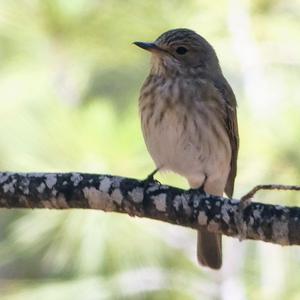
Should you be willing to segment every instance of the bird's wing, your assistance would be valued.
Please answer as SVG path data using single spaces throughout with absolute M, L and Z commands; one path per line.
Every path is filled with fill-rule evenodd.
M 225 101 L 225 115 L 224 113 L 225 119 L 226 129 L 228 134 L 231 146 L 231 159 L 230 170 L 227 181 L 225 189 L 225 193 L 226 193 L 228 197 L 232 197 L 234 188 L 234 183 L 236 175 L 237 169 L 237 160 L 239 145 L 239 141 L 238 126 L 236 109 L 237 105 L 236 101 L 235 96 L 230 86 L 224 77 L 223 77 L 218 80 L 214 80 L 214 84 L 217 89 L 221 94 Z

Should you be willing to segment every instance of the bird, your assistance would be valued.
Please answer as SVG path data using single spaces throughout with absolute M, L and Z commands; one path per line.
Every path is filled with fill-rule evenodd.
M 224 192 L 228 197 L 232 197 L 237 169 L 237 160 L 239 144 L 237 113 L 237 102 L 233 91 L 223 74 L 215 50 L 206 39 L 192 30 L 184 28 L 170 30 L 162 34 L 153 42 L 133 42 L 139 47 L 151 53 L 150 72 L 144 82 L 140 91 L 139 102 L 139 108 L 142 131 L 146 146 L 156 166 L 159 171 L 171 171 L 185 177 L 191 189 L 202 189 L 210 195 L 223 196 Z M 209 232 L 204 228 L 197 231 L 197 257 L 200 265 L 216 270 L 222 267 L 222 235 Z

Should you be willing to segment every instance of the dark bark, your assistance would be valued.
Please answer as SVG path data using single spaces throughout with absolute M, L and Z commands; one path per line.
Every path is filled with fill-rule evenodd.
M 210 231 L 234 237 L 265 241 L 283 245 L 300 245 L 300 208 L 249 202 L 242 211 L 238 200 L 212 196 L 201 191 L 191 190 L 184 190 L 160 184 L 153 181 L 144 181 L 116 176 L 76 173 L 0 173 L 0 208 L 33 208 L 70 209 L 78 208 L 103 210 L 129 214 L 131 216 L 145 217 L 196 229 L 205 228 Z

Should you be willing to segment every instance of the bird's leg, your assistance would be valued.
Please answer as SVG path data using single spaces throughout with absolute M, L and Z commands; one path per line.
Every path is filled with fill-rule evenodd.
M 146 188 L 149 184 L 153 183 L 156 184 L 160 184 L 160 182 L 156 180 L 155 181 L 154 175 L 158 172 L 160 168 L 157 168 L 147 176 L 146 179 L 142 180 L 142 185 L 144 189 L 143 206 L 144 210 L 146 210 L 149 205 L 149 198 L 147 197 L 147 193 L 145 193 Z
M 207 175 L 205 173 L 204 177 L 205 176 L 203 181 L 200 187 L 195 188 L 191 188 L 190 191 L 194 192 L 198 192 L 200 194 L 204 194 L 206 193 L 204 189 L 207 179 Z
M 160 169 L 161 168 L 157 168 L 152 172 L 144 179 L 139 182 L 141 182 L 141 186 L 143 186 L 143 188 L 144 188 L 151 183 L 155 183 L 160 184 L 160 182 L 154 178 L 154 176 Z
M 202 184 L 198 189 L 201 193 L 205 193 L 204 187 L 206 183 L 207 179 L 207 176 L 206 173 Z
M 158 182 L 158 181 L 154 179 L 154 175 L 158 172 L 160 168 L 157 168 L 147 176 L 146 179 L 142 180 L 147 183 L 154 182 Z

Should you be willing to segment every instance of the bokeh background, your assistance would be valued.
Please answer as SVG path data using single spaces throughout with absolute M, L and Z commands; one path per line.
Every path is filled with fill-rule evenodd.
M 239 105 L 238 113 L 241 141 L 235 197 L 241 196 L 256 184 L 265 183 L 297 184 L 300 180 L 300 75 L 300 0 L 224 0 L 220 1 L 188 0 L 184 1 L 92 0 L 0 0 L 0 170 L 11 171 L 76 171 L 115 174 L 132 177 L 143 178 L 153 170 L 153 164 L 145 148 L 140 129 L 137 105 L 139 89 L 148 71 L 149 56 L 131 43 L 136 40 L 151 41 L 168 29 L 182 27 L 194 29 L 208 39 L 215 47 L 225 74 L 234 89 Z M 36 299 L 246 299 L 300 299 L 300 249 L 296 247 L 282 247 L 264 243 L 224 238 L 224 268 L 218 273 L 198 267 L 195 257 L 195 232 L 181 227 L 109 213 L 80 211 L 43 211 L 1 210 L 0 215 L 0 293 L 3 300 Z M 261 192 L 256 196 L 257 201 L 299 206 L 300 194 L 284 192 Z M 183 179 L 171 174 L 158 176 L 159 181 L 181 187 L 188 187 Z

